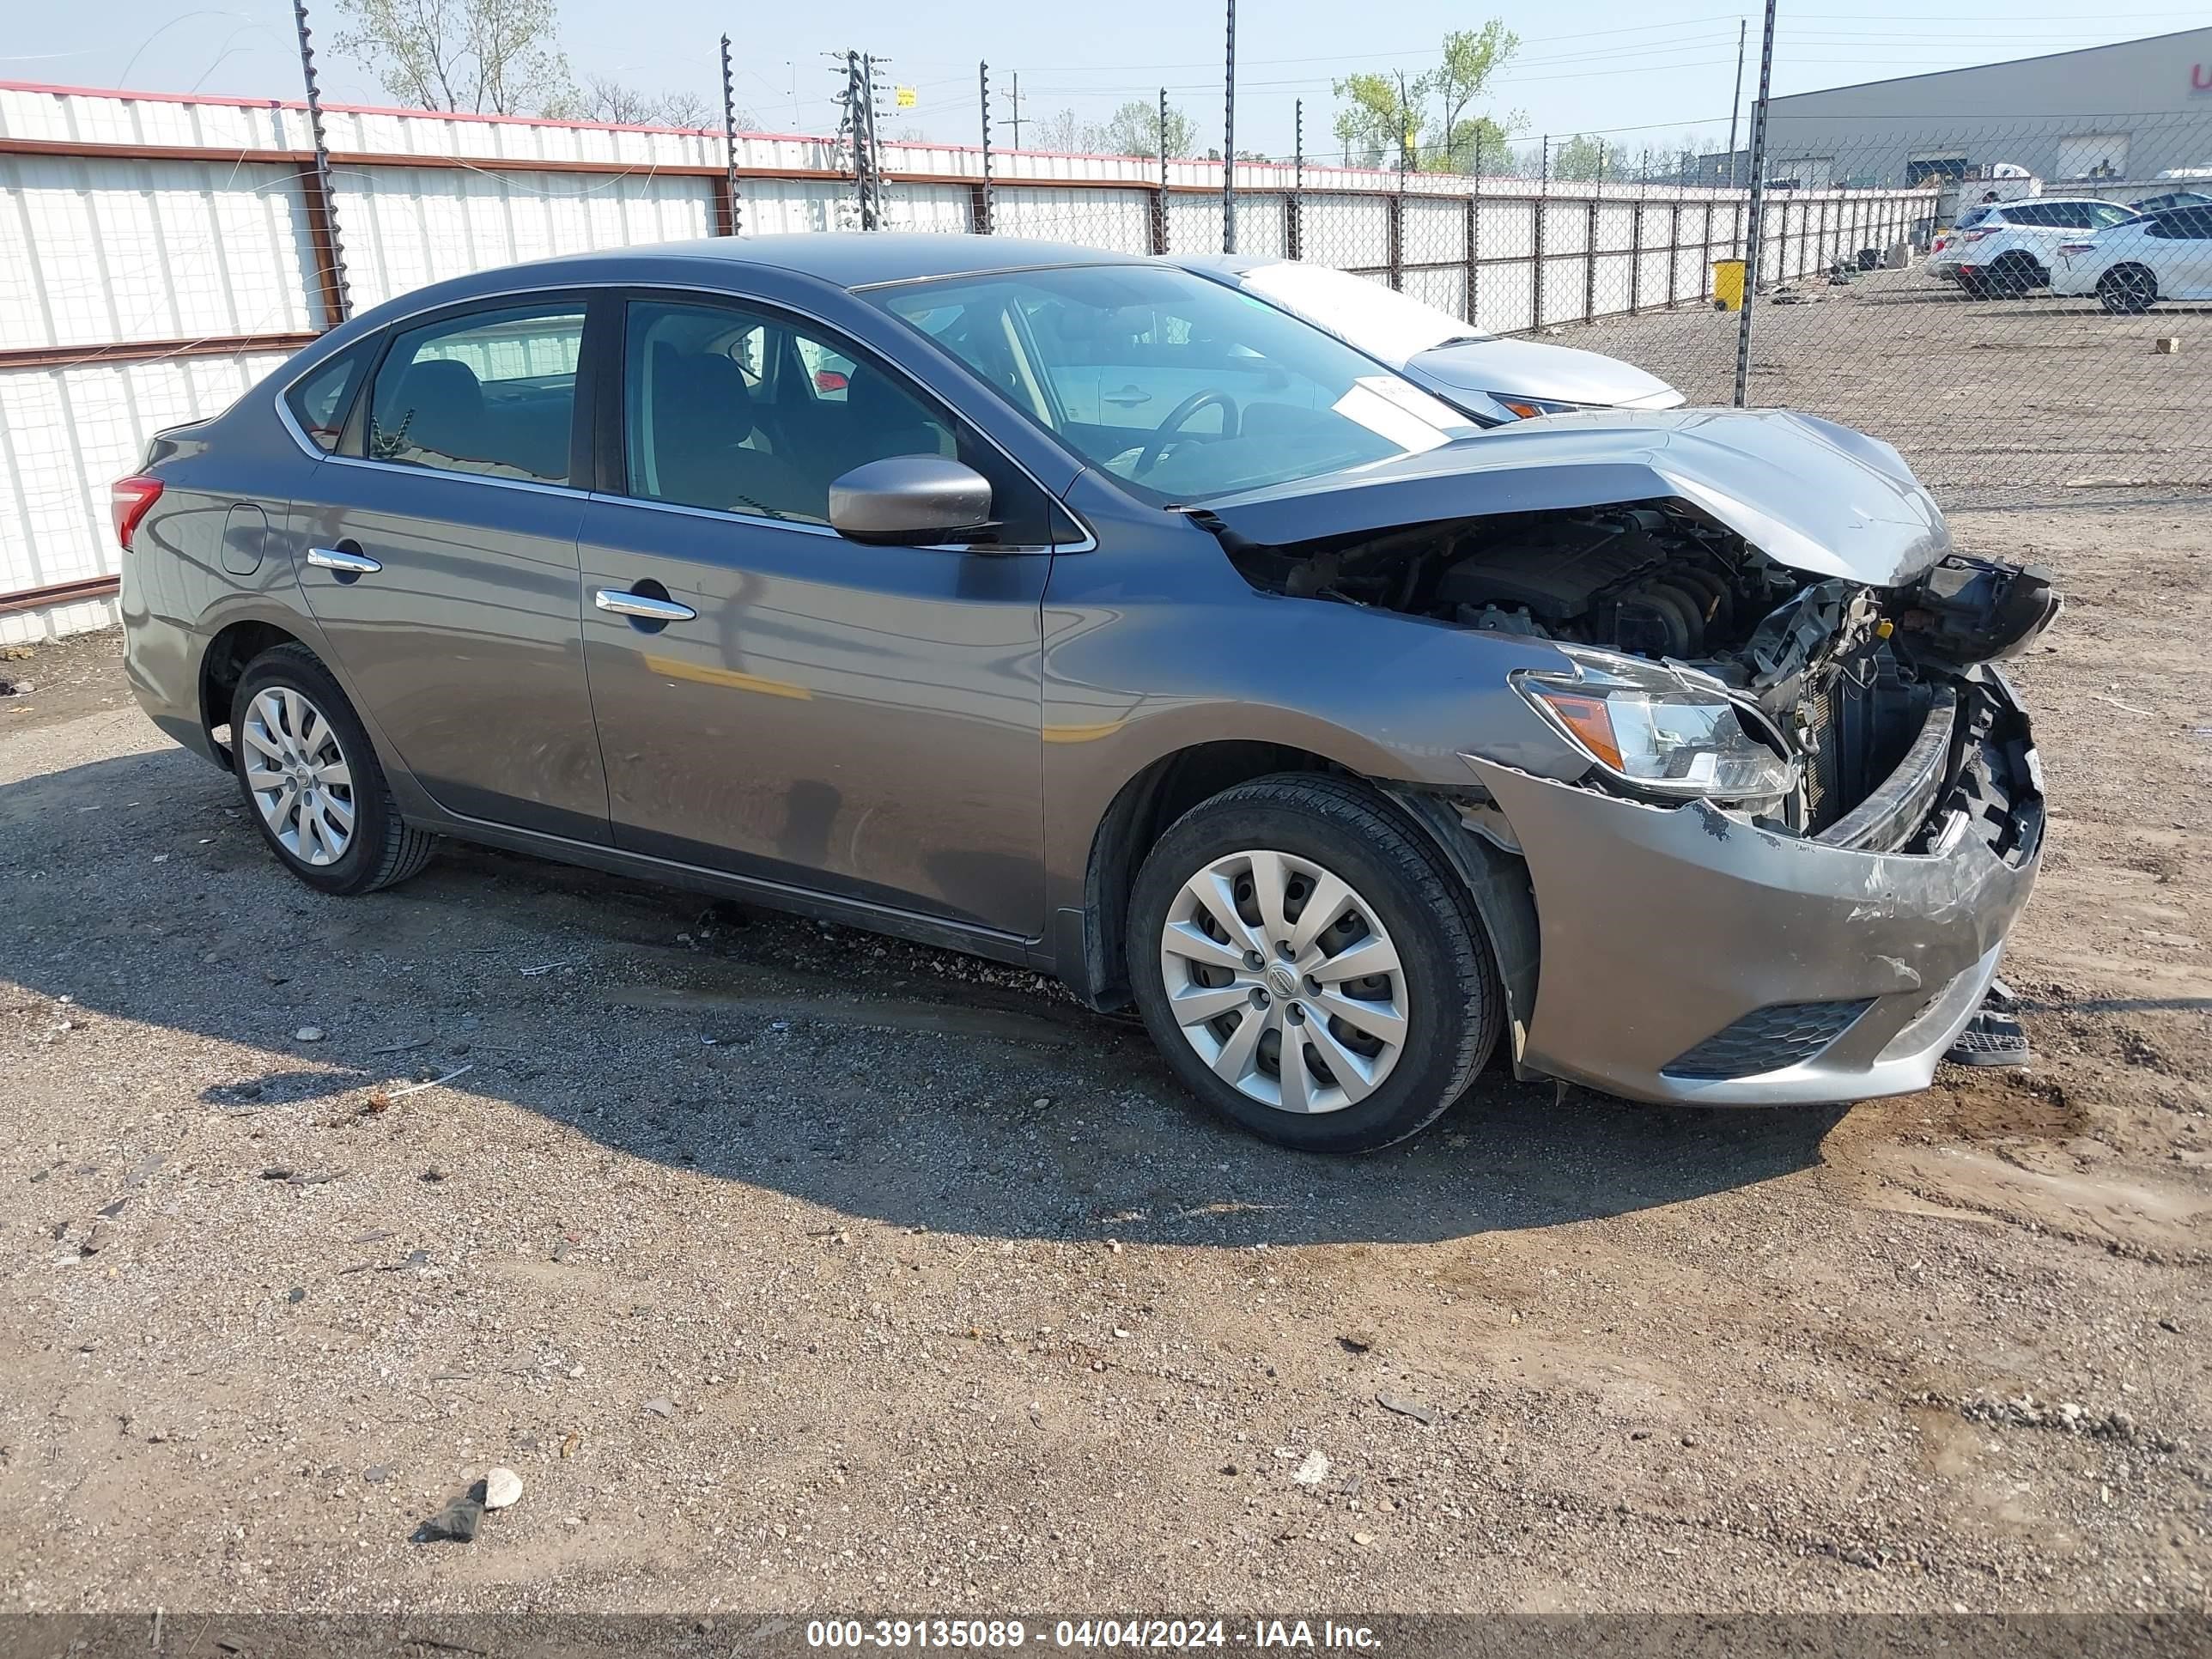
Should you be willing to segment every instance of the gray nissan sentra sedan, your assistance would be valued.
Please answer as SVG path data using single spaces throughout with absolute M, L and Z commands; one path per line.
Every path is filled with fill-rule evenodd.
M 957 236 L 819 234 L 650 247 L 491 271 L 418 290 L 337 328 L 216 419 L 163 433 L 115 495 L 131 682 L 160 727 L 234 773 L 279 863 L 325 893 L 362 894 L 413 875 L 446 835 L 726 894 L 1049 971 L 1101 1010 L 1134 1004 L 1177 1074 L 1211 1106 L 1286 1145 L 1341 1152 L 1382 1146 L 1429 1123 L 1501 1046 L 1513 1067 L 1644 1100 L 1740 1105 L 1841 1101 L 1919 1088 L 1980 1005 L 2038 867 L 2045 809 L 2027 718 L 1996 668 L 2057 611 L 2043 573 L 1954 555 L 1940 514 L 1893 449 L 1846 428 L 1782 411 L 1593 411 L 1479 431 L 1421 390 L 1285 312 L 1181 270 L 1068 246 Z

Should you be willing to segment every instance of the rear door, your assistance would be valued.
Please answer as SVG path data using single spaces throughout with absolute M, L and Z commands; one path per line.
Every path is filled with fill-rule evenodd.
M 2199 300 L 2212 298 L 2212 207 L 2175 208 L 2150 216 L 2141 246 L 2157 277 L 2159 298 L 2168 300 Z
M 578 597 L 577 535 L 587 494 L 572 483 L 583 448 L 576 391 L 588 303 L 581 294 L 482 301 L 442 310 L 392 331 L 332 455 L 317 471 L 313 498 L 295 503 L 290 524 L 303 599 L 401 763 L 441 805 L 463 817 L 586 841 L 606 840 L 606 791 L 586 682 Z
M 642 290 L 629 296 L 598 425 L 601 491 L 590 501 L 582 533 L 585 648 L 608 779 L 614 844 L 638 852 L 1026 940 L 1042 933 L 1040 611 L 1055 520 L 1045 492 L 915 384 L 827 325 L 760 304 Z M 866 460 L 916 453 L 957 456 L 992 478 L 998 537 L 984 548 L 871 546 L 844 540 L 826 522 L 830 482 Z

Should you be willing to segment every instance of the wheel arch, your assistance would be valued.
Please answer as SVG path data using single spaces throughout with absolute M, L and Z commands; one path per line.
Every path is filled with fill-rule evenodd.
M 1127 908 L 1138 870 L 1166 830 L 1198 803 L 1238 784 L 1278 773 L 1310 771 L 1347 778 L 1373 791 L 1377 802 L 1433 845 L 1467 886 L 1504 991 L 1512 1057 L 1518 1066 L 1537 989 L 1538 931 L 1534 896 L 1525 863 L 1466 829 L 1445 793 L 1415 784 L 1380 781 L 1326 753 L 1288 744 L 1247 739 L 1218 739 L 1186 745 L 1155 757 L 1117 789 L 1094 830 L 1085 877 L 1083 908 L 1060 911 L 1055 933 L 1055 970 L 1077 996 L 1100 1012 L 1126 1007 L 1133 999 L 1125 969 Z
M 262 617 L 253 616 L 230 621 L 216 632 L 203 652 L 198 677 L 200 720 L 211 749 L 226 767 L 233 762 L 231 748 L 215 734 L 230 723 L 234 694 L 249 664 L 273 647 L 292 642 L 313 647 L 297 632 Z

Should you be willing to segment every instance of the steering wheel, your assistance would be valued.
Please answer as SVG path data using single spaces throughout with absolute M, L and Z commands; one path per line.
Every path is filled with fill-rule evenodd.
M 1239 435 L 1240 422 L 1237 405 L 1225 392 L 1214 388 L 1204 388 L 1182 401 L 1166 416 L 1139 455 L 1133 470 L 1136 476 L 1146 474 L 1158 464 L 1167 446 L 1194 415 L 1211 404 L 1221 410 L 1222 436 L 1231 438 Z

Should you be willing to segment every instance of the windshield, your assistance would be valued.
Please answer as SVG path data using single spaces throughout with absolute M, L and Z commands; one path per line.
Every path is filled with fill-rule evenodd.
M 1332 332 L 1364 353 L 1400 367 L 1419 354 L 1445 343 L 1479 341 L 1492 337 L 1449 313 L 1374 282 L 1330 268 L 1287 261 L 1250 268 L 1237 274 L 1237 280 L 1248 289 Z
M 901 284 L 872 291 L 869 297 L 953 353 L 1024 414 L 1048 428 L 1088 460 L 1155 503 L 1190 503 L 1244 489 L 1287 483 L 1419 452 L 1480 431 L 1462 415 L 1319 330 L 1260 300 L 1176 268 L 1128 265 L 1047 269 Z

